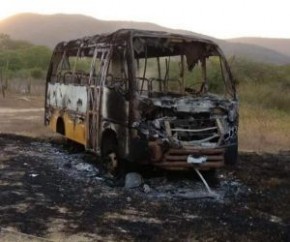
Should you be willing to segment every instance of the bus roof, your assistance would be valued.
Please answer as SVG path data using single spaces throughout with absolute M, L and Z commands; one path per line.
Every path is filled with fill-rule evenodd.
M 192 35 L 185 35 L 159 31 L 143 30 L 137 29 L 120 29 L 114 32 L 99 34 L 91 36 L 86 36 L 82 38 L 77 39 L 68 41 L 64 41 L 57 44 L 56 49 L 60 50 L 64 48 L 75 48 L 81 45 L 89 45 L 87 46 L 93 45 L 97 43 L 103 43 L 118 44 L 131 39 L 129 38 L 145 38 L 168 39 L 177 41 L 192 42 L 197 42 L 217 47 L 217 44 L 212 40 Z

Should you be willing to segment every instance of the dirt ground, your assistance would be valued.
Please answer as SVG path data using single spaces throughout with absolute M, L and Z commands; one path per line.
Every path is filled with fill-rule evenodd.
M 144 186 L 130 190 L 123 187 L 123 179 L 112 179 L 105 175 L 100 161 L 95 155 L 73 148 L 62 139 L 52 134 L 42 126 L 43 109 L 42 108 L 43 98 L 12 97 L 4 100 L 0 97 L 0 241 L 172 241 L 290 241 L 290 152 L 271 153 L 240 152 L 238 166 L 219 170 L 215 177 L 208 178 L 215 195 L 209 197 L 203 185 L 193 173 L 175 174 L 149 170 L 140 171 L 144 178 L 144 183 L 151 189 L 145 192 Z

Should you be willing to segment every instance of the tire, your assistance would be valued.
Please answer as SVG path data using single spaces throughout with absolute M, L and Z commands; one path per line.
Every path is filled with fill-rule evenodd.
M 105 166 L 107 170 L 110 174 L 115 175 L 117 171 L 119 165 L 118 158 L 118 147 L 117 140 L 115 134 L 110 132 L 103 137 L 101 145 L 101 156 Z
M 238 143 L 237 138 L 235 143 L 234 141 L 234 145 L 228 147 L 226 150 L 224 155 L 225 165 L 228 165 L 233 166 L 237 164 L 238 158 Z

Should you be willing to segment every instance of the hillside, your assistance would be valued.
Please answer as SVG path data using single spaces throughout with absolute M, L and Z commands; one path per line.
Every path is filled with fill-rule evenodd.
M 105 21 L 82 15 L 74 15 L 60 14 L 50 15 L 28 14 L 19 14 L 1 21 L 0 22 L 0 33 L 5 33 L 11 36 L 11 38 L 24 40 L 39 45 L 45 45 L 52 48 L 60 41 L 73 39 L 85 36 L 114 31 L 121 28 L 135 28 L 162 31 L 175 32 L 175 33 L 188 34 L 205 37 L 215 40 L 221 47 L 227 56 L 231 56 L 233 55 L 243 57 L 261 62 L 277 64 L 290 64 L 290 53 L 278 51 L 276 49 L 265 46 L 264 47 L 247 43 L 237 43 L 234 41 L 227 41 L 206 36 L 188 31 L 172 29 L 167 28 L 151 23 L 127 21 Z
M 172 31 L 172 30 L 155 24 L 142 22 L 124 21 L 105 21 L 82 15 L 75 15 L 59 14 L 51 15 L 29 14 L 19 14 L 1 21 L 0 22 L 0 33 L 5 33 L 10 35 L 14 39 L 19 39 L 26 40 L 34 44 L 46 45 L 52 48 L 60 41 L 73 39 L 85 36 L 114 31 L 121 28 L 132 28 L 147 29 L 159 31 Z M 177 30 L 174 32 L 187 32 Z
M 247 37 L 243 37 L 245 38 L 240 38 L 228 39 L 226 40 L 232 43 L 240 43 L 245 44 L 256 45 L 270 49 L 272 49 L 283 54 L 288 55 L 290 56 L 290 39 L 286 39 L 270 38 L 261 38 Z
M 227 56 L 233 56 L 240 57 L 252 60 L 258 62 L 280 65 L 286 64 L 290 64 L 290 53 L 289 55 L 281 53 L 273 49 L 268 48 L 257 45 L 251 44 L 236 43 L 232 43 L 227 41 L 218 41 L 221 47 L 224 51 Z

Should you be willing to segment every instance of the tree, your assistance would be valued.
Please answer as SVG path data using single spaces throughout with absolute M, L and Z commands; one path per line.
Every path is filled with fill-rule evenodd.
M 22 57 L 24 61 L 24 67 L 29 69 L 38 67 L 39 68 L 44 69 L 42 70 L 47 69 L 50 59 L 51 55 L 51 51 L 48 47 L 42 46 L 32 46 L 32 47 L 24 49 L 21 52 Z
M 10 40 L 10 39 L 9 35 L 1 33 L 0 34 L 0 50 L 4 50 L 7 49 L 8 44 Z
M 39 68 L 33 68 L 32 70 L 31 68 L 30 74 L 32 78 L 37 79 L 41 79 L 43 76 L 43 71 Z

